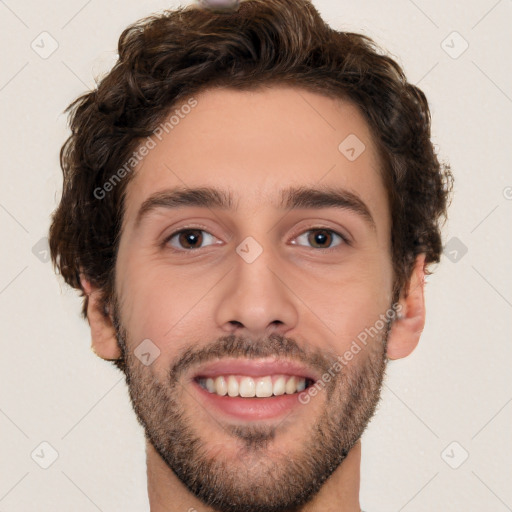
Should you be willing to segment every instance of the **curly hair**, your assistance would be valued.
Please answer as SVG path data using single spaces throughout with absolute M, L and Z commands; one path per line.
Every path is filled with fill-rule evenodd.
M 422 90 L 408 82 L 399 64 L 377 46 L 371 38 L 357 33 L 337 31 L 327 25 L 309 0 L 246 0 L 233 10 L 215 12 L 196 6 L 182 7 L 143 19 L 128 27 L 119 38 L 117 63 L 92 91 L 80 96 L 67 107 L 71 134 L 61 149 L 60 160 L 64 179 L 61 201 L 53 215 L 49 236 L 52 263 L 71 287 L 81 290 L 80 273 L 102 290 L 104 305 L 112 299 L 115 263 L 123 216 L 125 191 L 132 173 L 128 173 L 110 193 L 99 199 L 94 192 L 109 180 L 131 157 L 143 138 L 150 136 L 177 102 L 207 88 L 218 87 L 252 90 L 273 84 L 295 86 L 330 97 L 348 100 L 358 106 L 369 126 L 382 163 L 382 172 L 389 202 L 392 222 L 391 237 L 395 295 L 408 283 L 416 256 L 424 252 L 426 264 L 439 262 L 442 249 L 441 232 L 453 184 L 450 166 L 439 161 L 430 138 L 431 117 L 427 100 Z M 87 300 L 84 296 L 82 315 L 86 316 Z

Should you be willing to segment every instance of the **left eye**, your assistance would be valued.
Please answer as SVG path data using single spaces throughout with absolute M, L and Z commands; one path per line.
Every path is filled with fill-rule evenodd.
M 304 241 L 308 244 L 310 244 L 315 248 L 323 249 L 327 249 L 333 246 L 333 245 L 337 246 L 346 241 L 345 237 L 338 233 L 332 230 L 323 228 L 316 228 L 308 230 L 296 238 L 296 240 Z M 334 239 L 337 239 L 339 243 L 333 244 Z M 302 243 L 297 245 L 303 245 Z

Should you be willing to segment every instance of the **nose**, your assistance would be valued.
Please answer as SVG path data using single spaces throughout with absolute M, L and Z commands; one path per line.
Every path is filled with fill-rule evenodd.
M 219 292 L 215 314 L 217 324 L 221 329 L 230 334 L 238 334 L 256 338 L 267 336 L 272 333 L 284 334 L 297 326 L 298 318 L 297 299 L 290 287 L 290 277 L 286 275 L 284 267 L 274 255 L 271 250 L 267 248 L 252 262 L 247 261 L 235 253 L 233 269 L 220 284 Z

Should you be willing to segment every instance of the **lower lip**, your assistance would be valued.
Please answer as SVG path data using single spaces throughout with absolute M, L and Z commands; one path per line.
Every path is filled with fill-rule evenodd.
M 287 394 L 265 398 L 259 398 L 253 397 L 249 398 L 222 396 L 210 392 L 202 387 L 194 380 L 193 385 L 197 390 L 200 395 L 203 402 L 209 407 L 213 407 L 234 418 L 251 421 L 275 418 L 282 416 L 290 412 L 299 406 L 304 406 L 299 400 L 299 393 Z

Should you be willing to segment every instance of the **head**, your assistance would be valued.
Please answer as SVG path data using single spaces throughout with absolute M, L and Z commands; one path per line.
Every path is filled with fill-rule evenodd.
M 203 502 L 221 510 L 277 511 L 300 506 L 313 498 L 361 436 L 376 407 L 387 360 L 406 356 L 416 347 L 425 322 L 424 277 L 442 251 L 440 227 L 445 216 L 452 180 L 449 166 L 439 162 L 430 139 L 430 112 L 423 91 L 408 83 L 399 65 L 366 36 L 329 29 L 308 0 L 249 0 L 230 11 L 214 12 L 197 7 L 182 8 L 144 19 L 125 30 L 119 39 L 119 61 L 94 89 L 69 105 L 71 135 L 60 152 L 65 186 L 50 229 L 51 258 L 66 282 L 84 294 L 83 313 L 90 323 L 94 351 L 125 373 L 133 405 L 149 444 L 187 488 Z M 290 363 L 280 373 L 307 377 L 306 389 L 291 390 L 282 413 L 251 418 L 214 406 L 202 386 L 208 376 L 244 373 L 235 363 Z M 279 379 L 272 369 L 271 383 Z M 225 400 L 260 400 L 221 397 Z

